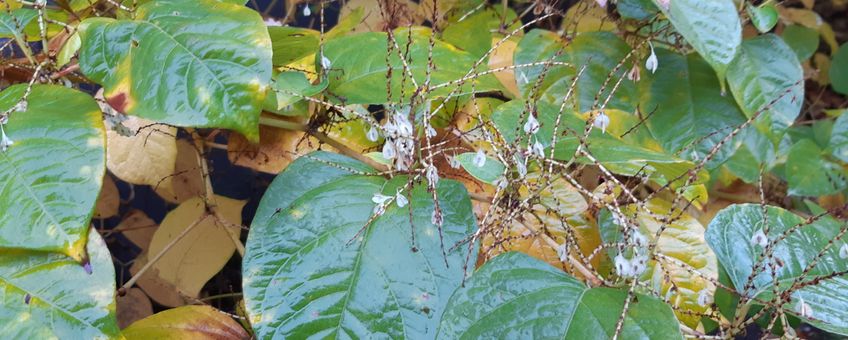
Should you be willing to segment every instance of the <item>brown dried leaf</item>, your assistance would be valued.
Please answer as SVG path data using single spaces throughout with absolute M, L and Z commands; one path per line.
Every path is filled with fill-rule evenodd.
M 154 189 L 156 193 L 168 202 L 178 204 L 193 197 L 201 196 L 205 195 L 205 184 L 201 167 L 196 150 L 192 143 L 186 140 L 178 140 L 176 143 L 177 148 L 176 161 L 173 171 L 169 173 L 170 176 L 162 180 L 158 185 L 154 184 Z
M 122 330 L 134 322 L 135 322 L 153 314 L 153 311 L 151 301 L 141 288 L 130 288 L 124 296 L 117 296 L 116 299 L 117 310 L 116 312 L 119 326 Z
M 247 141 L 242 135 L 234 133 L 230 135 L 228 147 L 228 155 L 231 162 L 236 165 L 247 167 L 266 173 L 276 174 L 283 170 L 300 154 L 305 154 L 315 149 L 309 145 L 318 145 L 313 142 L 304 140 L 304 132 L 287 130 L 261 125 L 260 130 L 260 144 L 253 144 Z
M 120 195 L 117 187 L 113 179 L 108 175 L 104 176 L 102 187 L 95 207 L 94 218 L 108 218 L 117 215 L 120 205 Z
M 142 249 L 142 252 L 146 252 L 152 239 L 154 234 L 158 227 L 158 225 L 141 210 L 133 209 L 125 215 L 123 219 L 115 229 L 116 231 L 120 231 L 124 236 L 140 248 Z
M 137 280 L 136 285 L 142 289 L 151 299 L 159 304 L 170 307 L 175 307 L 184 305 L 186 301 L 175 286 L 165 281 L 159 277 L 158 272 L 155 268 L 150 268 Z M 131 275 L 136 275 L 139 271 L 147 262 L 147 254 L 142 252 L 136 259 L 130 269 Z

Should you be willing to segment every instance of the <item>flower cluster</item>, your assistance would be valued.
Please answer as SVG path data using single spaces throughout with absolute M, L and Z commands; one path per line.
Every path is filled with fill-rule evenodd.
M 382 154 L 384 158 L 391 161 L 395 170 L 402 171 L 407 171 L 412 164 L 415 149 L 414 132 L 413 126 L 409 119 L 410 106 L 406 106 L 394 110 L 383 127 L 386 139 L 382 150 Z

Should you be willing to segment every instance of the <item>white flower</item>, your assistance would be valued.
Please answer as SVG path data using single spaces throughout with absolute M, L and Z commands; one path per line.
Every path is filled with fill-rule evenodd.
M 13 141 L 6 135 L 4 130 L 3 129 L 1 124 L 0 126 L 0 151 L 5 152 L 8 148 L 10 146 L 14 144 L 14 141 Z
M 632 267 L 629 260 L 625 258 L 621 253 L 615 257 L 614 262 L 615 268 L 619 276 L 624 277 L 629 277 L 633 276 Z
M 321 59 L 321 63 L 322 69 L 327 70 L 328 70 L 331 68 L 332 64 L 330 60 L 330 59 L 323 55 L 322 55 Z
M 760 229 L 755 232 L 750 241 L 751 245 L 765 247 L 768 243 L 768 239 L 763 230 L 761 229 Z
M 634 64 L 630 71 L 627 74 L 627 79 L 632 80 L 630 81 L 638 82 L 640 79 L 640 68 L 638 64 Z
M 473 164 L 477 167 L 479 168 L 484 166 L 486 162 L 486 157 L 485 153 L 482 149 L 478 149 L 478 150 L 473 160 Z
M 378 140 L 379 136 L 377 129 L 373 126 L 372 125 L 366 135 L 367 139 L 372 142 L 376 142 Z
M 704 288 L 699 292 L 697 301 L 698 305 L 703 307 L 709 304 L 711 300 L 711 296 L 709 291 L 707 290 L 709 289 Z
M 527 168 L 523 161 L 519 159 L 516 163 L 518 172 L 520 177 L 523 178 L 527 175 Z
M 393 143 L 389 141 L 388 141 L 386 142 L 385 142 L 382 150 L 382 154 L 385 159 L 393 159 L 397 156 L 396 153 L 395 147 Z
M 651 71 L 651 73 L 655 73 L 658 67 L 658 59 L 655 53 L 653 46 L 649 42 L 651 53 L 646 62 L 645 66 L 647 70 Z
M 266 26 L 283 26 L 282 22 L 274 18 L 270 17 L 269 17 L 265 19 L 264 20 L 264 24 L 265 22 Z
M 303 16 L 308 17 L 311 15 L 311 10 L 309 4 L 305 4 L 302 12 Z
M 643 256 L 638 256 L 631 259 L 632 273 L 634 277 L 638 277 L 640 275 L 646 270 L 647 266 L 647 257 Z
M 533 144 L 532 148 L 532 152 L 542 158 L 546 157 L 545 156 L 544 148 L 542 144 L 537 139 L 535 143 Z
M 540 124 L 532 113 L 528 115 L 528 117 L 527 121 L 524 125 L 523 128 L 525 133 L 535 134 L 539 130 Z
M 434 186 L 438 183 L 439 179 L 438 171 L 434 165 L 431 164 L 427 167 L 426 172 L 426 177 L 429 182 Z
M 397 125 L 398 129 L 398 134 L 403 137 L 411 137 L 413 134 L 413 127 L 411 123 L 408 119 L 406 115 L 399 112 L 394 115 L 394 119 Z
M 796 312 L 801 316 L 805 318 L 812 318 L 813 316 L 813 311 L 811 306 L 805 302 L 803 298 L 801 298 L 803 297 L 799 298 L 799 302 L 796 306 Z
M 632 236 L 634 244 L 638 246 L 643 247 L 648 245 L 648 241 L 646 237 L 640 232 L 635 230 Z
M 499 177 L 495 182 L 496 186 L 500 189 L 502 190 L 506 188 L 508 184 L 508 181 L 503 177 Z
M 848 259 L 848 243 L 846 243 L 842 245 L 839 251 L 839 255 L 841 259 Z
M 23 112 L 27 110 L 28 108 L 28 102 L 25 100 L 21 100 L 23 101 L 19 101 L 14 107 L 14 111 L 17 112 Z
M 604 134 L 607 127 L 608 127 L 610 123 L 610 119 L 604 112 L 600 112 L 595 118 L 593 122 L 594 126 L 601 129 Z
M 457 169 L 461 166 L 461 164 L 459 160 L 456 156 L 449 156 L 449 164 L 452 168 Z
M 602 8 L 606 8 L 607 6 L 607 0 L 596 0 L 597 4 Z
M 662 7 L 661 8 L 667 11 L 670 9 L 670 4 L 671 0 L 657 0 L 658 4 Z
M 392 196 L 390 196 L 384 195 L 380 193 L 376 193 L 372 198 L 372 200 L 374 203 L 382 205 L 392 199 Z
M 441 226 L 443 222 L 443 218 L 442 215 L 438 211 L 434 210 L 432 214 L 431 219 L 432 224 L 437 226 Z
M 567 243 L 563 243 L 559 245 L 558 245 L 556 249 L 559 259 L 562 262 L 566 262 L 568 258 L 568 247 Z
M 408 200 L 404 194 L 399 190 L 398 190 L 395 197 L 396 202 L 398 206 L 399 207 L 403 208 L 404 207 L 408 204 Z
M 437 132 L 433 127 L 433 126 L 428 124 L 425 131 L 425 134 L 427 138 L 432 138 L 436 136 Z

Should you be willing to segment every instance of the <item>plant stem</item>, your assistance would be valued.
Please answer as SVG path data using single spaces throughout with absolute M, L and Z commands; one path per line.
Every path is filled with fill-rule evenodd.
M 151 267 L 156 263 L 178 242 L 188 234 L 192 230 L 209 216 L 209 213 L 205 212 L 167 244 L 162 250 L 151 259 L 128 281 L 118 289 L 118 295 L 121 296 L 125 295 L 127 290 L 133 287 L 136 281 Z

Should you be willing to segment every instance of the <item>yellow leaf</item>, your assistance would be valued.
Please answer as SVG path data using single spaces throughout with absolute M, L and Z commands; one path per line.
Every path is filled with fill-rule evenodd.
M 123 219 L 115 229 L 115 231 L 119 231 L 128 239 L 140 248 L 141 248 L 143 253 L 149 248 L 149 245 L 158 226 L 155 222 L 146 215 L 143 211 L 134 209 L 125 215 Z
M 314 150 L 315 142 L 304 139 L 305 133 L 261 125 L 259 129 L 260 143 L 255 145 L 239 134 L 231 134 L 227 148 L 229 159 L 233 164 L 254 169 L 258 171 L 274 174 L 278 173 L 284 169 L 300 155 Z
M 805 26 L 809 28 L 818 29 L 824 22 L 820 16 L 815 12 L 807 9 L 791 8 L 781 7 L 779 9 L 780 17 L 785 21 Z
M 196 197 L 183 202 L 166 216 L 154 235 L 150 245 L 149 254 L 158 254 L 175 238 L 196 221 L 202 219 L 196 226 L 170 248 L 153 267 L 158 270 L 158 276 L 165 281 L 174 285 L 182 294 L 196 298 L 206 282 L 223 268 L 232 255 L 236 248 L 226 228 L 230 228 L 237 237 L 242 229 L 230 225 L 241 226 L 241 211 L 245 202 L 224 197 L 216 196 L 217 208 L 228 224 L 218 221 L 214 216 L 205 216 L 206 208 L 203 199 Z
M 177 204 L 193 197 L 205 195 L 205 184 L 202 171 L 197 152 L 192 143 L 186 140 L 177 140 L 176 145 L 177 150 L 176 162 L 173 169 L 169 176 L 153 187 L 157 194 L 168 202 Z
M 248 339 L 249 335 L 241 326 L 227 315 L 209 306 L 185 306 L 164 311 L 136 322 L 131 325 L 123 331 L 123 335 L 129 340 L 163 339 L 180 340 L 211 339 Z
M 120 204 L 120 197 L 118 189 L 114 181 L 110 176 L 106 175 L 103 180 L 103 184 L 95 208 L 94 218 L 108 218 L 117 215 Z
M 609 19 L 608 15 L 605 10 L 599 6 L 594 5 L 595 0 L 582 0 L 588 5 L 576 5 L 569 8 L 562 23 L 562 29 L 569 33 L 578 32 L 576 33 L 602 31 L 614 31 L 616 28 L 615 22 Z
M 130 288 L 124 296 L 116 296 L 116 302 L 117 306 L 116 311 L 119 327 L 122 329 L 137 321 L 145 318 L 153 314 L 152 304 L 146 294 L 140 288 Z
M 518 43 L 512 40 L 506 40 L 494 50 L 489 59 L 488 65 L 489 69 L 495 69 L 508 66 L 513 65 L 513 55 Z M 521 93 L 517 86 L 514 69 L 509 69 L 494 73 L 495 76 L 514 97 L 520 97 Z M 493 46 L 501 40 L 500 38 L 493 38 L 492 42 Z
M 416 17 L 416 12 L 418 9 L 418 5 L 411 1 L 407 0 L 383 1 L 373 0 L 352 0 L 346 2 L 342 8 L 340 14 L 340 21 L 352 14 L 359 8 L 365 9 L 361 21 L 350 32 L 386 31 L 386 28 L 394 29 L 394 28 L 407 26 L 410 24 L 416 24 L 421 22 Z M 391 14 L 384 18 L 384 12 Z M 381 3 L 383 3 L 383 9 L 381 10 Z
M 175 286 L 165 281 L 158 276 L 158 271 L 154 268 L 149 268 L 144 274 L 140 276 L 136 284 L 139 287 L 152 299 L 159 304 L 170 307 L 183 306 L 186 302 Z M 147 254 L 142 252 L 135 260 L 130 268 L 130 273 L 135 276 L 139 271 L 147 262 Z
M 177 154 L 176 139 L 176 128 L 163 125 L 154 125 L 152 121 L 130 115 L 123 123 L 134 135 L 128 137 L 122 136 L 117 132 L 112 130 L 107 131 L 107 168 L 120 179 L 128 183 L 155 186 L 173 172 Z

